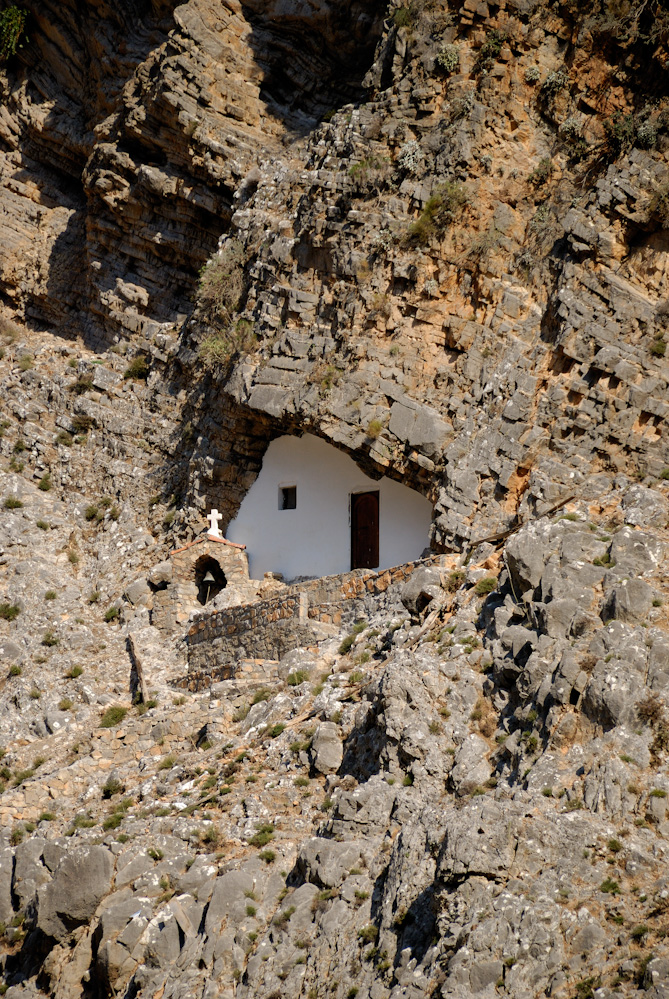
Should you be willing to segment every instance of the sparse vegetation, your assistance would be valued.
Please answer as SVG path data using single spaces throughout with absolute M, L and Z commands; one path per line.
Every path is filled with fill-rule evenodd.
M 0 13 L 0 59 L 5 61 L 14 56 L 17 52 L 28 40 L 25 33 L 28 13 L 24 8 L 11 4 Z
M 106 709 L 102 716 L 100 723 L 100 727 L 107 728 L 111 728 L 120 724 L 124 719 L 127 713 L 127 708 L 120 705 L 113 705 Z
M 147 358 L 142 355 L 137 355 L 131 362 L 124 373 L 124 379 L 141 380 L 145 380 L 148 378 L 150 371 Z
M 423 211 L 417 220 L 410 224 L 406 234 L 406 242 L 411 245 L 426 245 L 431 239 L 442 237 L 450 225 L 458 218 L 468 201 L 469 196 L 465 188 L 457 182 L 447 182 L 438 186 L 425 204 Z
M 8 602 L 0 603 L 0 620 L 11 621 L 16 619 L 20 612 L 20 607 L 16 604 L 9 604 Z

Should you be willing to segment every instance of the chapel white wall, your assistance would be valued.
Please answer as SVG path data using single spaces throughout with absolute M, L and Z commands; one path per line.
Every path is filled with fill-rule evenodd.
M 261 470 L 242 503 L 237 516 L 229 525 L 226 533 L 227 539 L 247 545 L 251 578 L 259 579 L 267 571 L 281 572 L 287 580 L 302 576 L 317 576 L 340 573 L 350 570 L 350 493 L 379 490 L 379 568 L 383 569 L 419 558 L 427 544 L 432 513 L 431 504 L 418 493 L 390 479 L 374 480 L 364 474 L 350 457 L 313 435 L 279 437 L 271 442 L 265 454 Z M 279 510 L 279 487 L 297 485 L 297 510 Z

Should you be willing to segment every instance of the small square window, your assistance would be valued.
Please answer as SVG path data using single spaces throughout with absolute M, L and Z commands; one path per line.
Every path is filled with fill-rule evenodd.
M 296 486 L 287 486 L 279 488 L 279 510 L 292 510 L 296 509 Z

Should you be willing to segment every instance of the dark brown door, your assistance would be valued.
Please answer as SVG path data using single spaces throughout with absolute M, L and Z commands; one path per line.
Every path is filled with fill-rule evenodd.
M 351 495 L 351 568 L 376 568 L 379 564 L 379 491 Z

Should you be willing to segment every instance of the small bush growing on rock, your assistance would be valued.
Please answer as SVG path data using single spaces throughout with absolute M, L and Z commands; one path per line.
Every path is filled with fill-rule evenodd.
M 534 186 L 541 186 L 549 180 L 553 172 L 554 168 L 552 161 L 549 157 L 543 157 L 540 161 L 536 168 L 532 171 L 528 177 L 528 182 Z
M 123 791 L 123 785 L 119 779 L 113 776 L 110 776 L 102 787 L 102 794 L 103 798 L 108 800 L 114 795 Z
M 96 590 L 91 592 L 88 599 L 90 604 L 93 604 L 98 602 L 100 598 L 100 593 Z
M 221 318 L 228 323 L 239 306 L 243 291 L 243 276 L 244 256 L 242 244 L 237 240 L 232 239 L 206 264 L 200 273 L 200 281 L 197 296 L 198 304 L 208 316 Z
M 38 484 L 38 488 L 42 491 L 50 491 L 52 487 L 52 483 L 50 473 L 45 473 L 40 479 Z
M 20 676 L 22 673 L 22 669 L 18 664 L 13 664 L 9 670 L 9 676 L 11 677 Z
M 358 939 L 363 943 L 373 943 L 378 938 L 378 928 L 370 924 L 362 928 L 358 932 Z
M 276 853 L 269 849 L 265 849 L 259 853 L 259 859 L 268 864 L 272 863 L 276 858 Z
M 10 837 L 10 841 L 11 845 L 16 846 L 23 840 L 24 834 L 24 830 L 20 827 L 16 826 L 12 831 Z
M 396 28 L 401 28 L 405 27 L 409 28 L 413 25 L 414 19 L 413 5 L 398 7 L 393 14 L 393 22 Z
M 173 768 L 176 762 L 176 758 L 170 754 L 161 760 L 158 766 L 158 770 L 162 771 L 165 770 L 169 770 Z
M 569 85 L 569 78 L 567 74 L 563 69 L 549 73 L 541 87 L 541 96 L 546 101 L 551 101 L 561 90 L 566 89 Z
M 76 664 L 69 669 L 65 675 L 69 679 L 75 679 L 82 675 L 83 669 L 80 665 Z
M 120 813 L 114 813 L 103 820 L 102 826 L 105 831 L 118 828 L 122 824 L 124 816 Z
M 105 622 L 109 623 L 114 621 L 118 619 L 120 615 L 120 611 L 118 607 L 112 606 L 105 612 L 104 618 Z
M 80 560 L 79 554 L 73 550 L 68 551 L 68 559 L 71 564 L 74 565 L 78 564 Z
M 54 590 L 47 590 L 45 593 L 44 599 L 48 601 L 56 600 L 57 596 L 57 592 Z
M 132 360 L 124 373 L 124 379 L 145 380 L 148 378 L 150 371 L 146 357 L 139 355 Z
M 272 739 L 276 738 L 284 731 L 285 727 L 285 723 L 276 723 L 267 730 L 266 734 Z
M 73 436 L 63 429 L 56 435 L 55 444 L 64 446 L 71 447 L 73 442 Z
M 6 602 L 0 604 L 0 619 L 8 621 L 14 621 L 20 612 L 19 606 L 15 604 L 10 604 Z
M 24 8 L 11 4 L 0 13 L 0 58 L 6 60 L 13 56 L 28 40 L 25 34 L 26 24 L 28 13 Z
M 265 689 L 261 689 L 254 694 L 252 701 L 252 705 L 254 705 L 266 701 L 270 698 L 271 694 L 269 690 Z
M 62 698 L 59 702 L 58 706 L 60 711 L 68 711 L 73 707 L 73 703 L 71 699 L 67 698 Z
M 658 357 L 665 357 L 667 344 L 662 335 L 653 341 L 649 349 L 651 354 Z
M 106 709 L 102 716 L 100 723 L 100 727 L 107 728 L 111 728 L 120 724 L 124 719 L 127 713 L 127 708 L 120 705 L 113 705 Z
M 475 594 L 479 596 L 487 595 L 494 591 L 497 587 L 497 579 L 494 577 L 486 577 L 479 581 L 474 588 Z
M 650 931 L 648 926 L 644 924 L 640 924 L 635 927 L 631 932 L 630 936 L 635 942 L 640 943 L 643 941 Z
M 238 319 L 236 323 L 225 331 L 204 340 L 198 352 L 200 357 L 208 368 L 213 368 L 222 366 L 236 355 L 251 351 L 257 339 L 252 323 L 245 319 Z
M 262 824 L 258 826 L 257 825 L 255 834 L 249 839 L 248 844 L 259 847 L 264 847 L 271 841 L 274 835 L 274 826 L 271 824 Z
M 45 521 L 42 519 L 40 519 L 36 521 L 36 526 L 41 530 L 45 531 L 49 530 L 49 524 Z
M 617 853 L 621 851 L 623 847 L 619 840 L 614 838 L 608 840 L 608 849 L 613 853 Z
M 610 151 L 615 156 L 619 156 L 633 145 L 636 137 L 636 133 L 633 114 L 624 114 L 620 108 L 609 118 L 604 121 L 604 129 L 607 145 Z
M 443 235 L 448 227 L 459 215 L 468 201 L 469 197 L 464 187 L 456 182 L 448 182 L 439 186 L 427 201 L 419 218 L 409 225 L 406 235 L 406 242 L 415 245 L 424 245 L 429 242 L 431 238 Z
M 44 811 L 39 817 L 39 821 L 45 821 L 47 822 L 54 821 L 56 818 L 55 814 L 48 811 Z
M 24 372 L 30 370 L 34 367 L 34 361 L 33 357 L 29 354 L 24 354 L 19 360 L 19 369 Z
M 70 384 L 69 389 L 72 392 L 77 395 L 81 395 L 93 389 L 93 378 L 90 376 L 82 376 L 74 382 Z
M 294 687 L 300 685 L 309 679 L 309 673 L 305 670 L 298 670 L 289 674 L 287 678 L 287 684 Z
M 148 856 L 152 859 L 157 862 L 163 859 L 164 853 L 160 848 L 154 847 L 150 847 L 147 851 Z
M 436 56 L 435 63 L 444 73 L 449 74 L 453 73 L 459 68 L 460 60 L 459 46 L 453 44 L 446 44 Z
M 15 496 L 9 496 L 5 499 L 3 504 L 4 508 L 10 510 L 19 509 L 23 507 L 22 501 Z
M 484 67 L 489 65 L 500 55 L 502 47 L 507 37 L 505 33 L 496 29 L 492 29 L 488 34 L 484 42 L 479 51 L 479 57 L 478 61 L 480 66 Z
M 538 82 L 540 78 L 540 69 L 536 66 L 531 66 L 526 69 L 524 76 L 526 83 L 530 84 L 534 84 Z
M 44 635 L 41 642 L 42 645 L 48 647 L 53 647 L 59 644 L 59 639 L 52 631 L 48 630 Z
M 664 718 L 664 704 L 655 692 L 649 692 L 643 700 L 637 703 L 636 709 L 639 719 L 646 724 L 655 725 Z
M 608 876 L 600 885 L 600 891 L 607 894 L 620 894 L 621 890 L 618 882 Z

